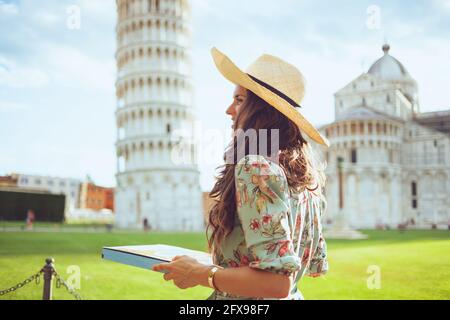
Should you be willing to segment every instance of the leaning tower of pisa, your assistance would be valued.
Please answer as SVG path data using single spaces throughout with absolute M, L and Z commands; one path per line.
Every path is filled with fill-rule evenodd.
M 188 0 L 117 0 L 118 23 L 116 28 L 117 36 L 117 79 L 116 83 L 117 105 L 116 115 L 117 131 L 116 151 L 117 155 L 117 185 L 115 197 L 116 223 L 117 227 L 132 228 L 140 227 L 146 218 L 152 229 L 165 231 L 198 230 L 203 228 L 203 218 L 199 180 L 199 171 L 193 160 L 195 148 L 188 134 L 193 131 L 194 117 L 192 95 L 190 48 L 190 8 Z M 184 150 L 184 161 L 174 157 L 176 150 Z M 186 158 L 186 152 L 191 156 Z

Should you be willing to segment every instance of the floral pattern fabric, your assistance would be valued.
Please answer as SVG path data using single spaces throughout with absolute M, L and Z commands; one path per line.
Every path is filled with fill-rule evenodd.
M 290 276 L 297 283 L 303 275 L 318 276 L 327 272 L 328 268 L 327 260 L 326 243 L 323 237 L 321 223 L 322 203 L 318 192 L 306 189 L 303 193 L 290 194 L 286 177 L 282 168 L 274 162 L 260 155 L 247 155 L 236 164 L 235 173 L 237 212 L 233 231 L 227 236 L 222 245 L 222 252 L 214 257 L 215 263 L 226 268 L 244 266 Z M 209 298 L 217 299 L 221 297 L 225 299 L 244 298 L 216 292 Z M 301 294 L 294 285 L 293 290 L 287 299 L 302 299 Z

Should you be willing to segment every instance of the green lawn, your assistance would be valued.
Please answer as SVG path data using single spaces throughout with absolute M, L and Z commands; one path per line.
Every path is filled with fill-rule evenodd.
M 409 231 L 402 233 L 395 231 L 365 231 L 369 236 L 368 240 L 347 241 L 343 240 L 328 240 L 330 271 L 324 278 L 305 278 L 298 284 L 306 299 L 450 299 L 450 231 L 429 231 Z M 171 284 L 163 280 L 161 274 L 102 260 L 100 254 L 102 246 L 162 243 L 177 245 L 201 250 L 206 248 L 204 233 L 179 233 L 175 234 L 163 233 L 80 233 L 0 232 L 0 290 L 13 285 L 37 271 L 44 263 L 44 259 L 48 256 L 55 257 L 57 270 L 63 277 L 68 278 L 66 271 L 69 265 L 78 265 L 81 270 L 81 295 L 87 299 L 204 299 L 209 296 L 211 290 L 199 287 L 181 291 Z M 15 292 L 0 297 L 0 299 L 41 299 L 42 281 L 39 286 L 31 283 Z M 371 265 L 379 266 L 381 273 L 381 289 L 367 289 L 367 268 Z M 55 289 L 53 293 L 55 299 L 73 299 L 63 288 Z
M 69 223 L 53 222 L 34 222 L 34 228 L 48 228 L 56 230 L 76 228 L 94 229 L 98 229 L 105 230 L 106 226 L 104 222 L 92 222 L 88 220 L 84 222 Z M 16 228 L 25 229 L 27 224 L 23 221 L 0 221 L 0 231 L 5 228 Z

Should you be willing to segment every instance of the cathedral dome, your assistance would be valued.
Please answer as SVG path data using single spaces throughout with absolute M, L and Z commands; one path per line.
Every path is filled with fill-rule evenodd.
M 382 46 L 383 53 L 384 51 L 384 56 L 379 59 L 369 68 L 368 73 L 376 76 L 382 79 L 389 80 L 404 80 L 406 79 L 410 81 L 411 77 L 405 67 L 397 59 L 393 57 L 389 54 L 390 46 L 386 44 Z

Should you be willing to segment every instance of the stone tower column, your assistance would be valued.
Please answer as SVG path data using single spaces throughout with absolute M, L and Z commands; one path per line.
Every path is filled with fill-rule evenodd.
M 116 146 L 117 156 L 116 223 L 118 227 L 140 227 L 145 217 L 153 229 L 164 230 L 201 230 L 203 226 L 203 218 L 199 180 L 199 172 L 194 161 L 188 161 L 181 164 L 173 158 L 174 148 L 184 145 L 186 150 L 193 150 L 193 145 L 186 135 L 193 132 L 194 117 L 192 91 L 190 48 L 190 8 L 188 0 L 116 0 L 118 19 L 116 30 L 117 34 L 117 79 L 116 86 L 117 102 L 116 119 L 118 132 Z M 185 134 L 181 134 L 179 129 L 184 129 Z M 189 151 L 191 156 L 195 152 Z

